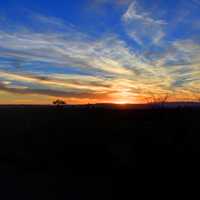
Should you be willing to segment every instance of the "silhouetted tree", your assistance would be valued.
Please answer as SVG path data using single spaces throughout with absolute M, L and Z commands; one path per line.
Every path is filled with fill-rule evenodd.
M 56 99 L 58 100 L 53 101 L 53 105 L 60 106 L 66 105 L 66 102 L 65 101 L 61 99 Z
M 146 100 L 148 104 L 152 104 L 160 107 L 163 107 L 167 101 L 169 97 L 169 94 L 161 95 L 163 96 L 159 95 L 158 97 L 153 94 L 151 94 L 151 97 L 147 98 L 146 99 Z

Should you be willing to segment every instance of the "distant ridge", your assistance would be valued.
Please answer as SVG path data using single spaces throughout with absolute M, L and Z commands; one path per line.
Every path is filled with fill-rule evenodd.
M 168 103 L 158 104 L 160 103 L 141 104 L 124 104 L 106 103 L 87 104 L 79 104 L 81 105 L 73 104 L 68 104 L 61 106 L 57 106 L 59 107 L 65 108 L 84 109 L 100 108 L 103 109 L 139 109 L 166 108 L 200 108 L 200 102 L 166 102 Z M 0 108 L 45 108 L 58 107 L 56 106 L 51 104 L 44 105 L 26 104 L 5 104 L 3 105 L 4 104 L 0 105 Z

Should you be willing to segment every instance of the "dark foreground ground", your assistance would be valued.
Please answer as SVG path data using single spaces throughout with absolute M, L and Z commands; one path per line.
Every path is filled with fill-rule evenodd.
M 69 109 L 50 107 L 34 107 L 18 108 L 0 107 L 0 114 L 0 199 L 4 200 L 9 199 L 31 200 L 50 199 L 79 199 L 97 200 L 112 199 L 133 199 L 138 193 L 142 199 L 143 194 L 152 197 L 158 196 L 161 191 L 161 198 L 170 194 L 174 191 L 178 191 L 178 185 L 182 187 L 179 193 L 186 195 L 188 186 L 194 183 L 192 179 L 199 181 L 196 174 L 199 170 L 200 150 L 200 109 L 185 108 L 173 109 L 149 109 L 139 110 L 123 109 L 119 110 L 115 109 L 73 108 Z

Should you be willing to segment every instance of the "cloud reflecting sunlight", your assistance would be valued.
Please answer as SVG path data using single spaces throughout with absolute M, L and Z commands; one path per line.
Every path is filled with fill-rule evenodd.
M 76 104 L 83 103 L 109 102 L 114 103 L 145 103 L 152 95 L 159 96 L 169 95 L 169 101 L 191 101 L 196 99 L 196 95 L 200 94 L 200 29 L 198 25 L 200 18 L 200 8 L 197 1 L 186 2 L 182 1 L 159 1 L 156 5 L 153 0 L 133 1 L 93 1 L 92 5 L 90 1 L 77 5 L 71 1 L 62 5 L 69 9 L 74 9 L 75 14 L 68 14 L 56 7 L 55 13 L 46 11 L 48 6 L 41 8 L 42 12 L 17 7 L 11 11 L 5 6 L 5 12 L 0 18 L 0 103 L 23 104 L 44 104 L 49 103 L 56 98 L 63 98 L 67 102 Z M 26 17 L 16 15 L 21 9 Z M 100 14 L 96 9 L 104 9 L 104 15 Z M 108 12 L 108 8 L 113 10 L 112 14 Z

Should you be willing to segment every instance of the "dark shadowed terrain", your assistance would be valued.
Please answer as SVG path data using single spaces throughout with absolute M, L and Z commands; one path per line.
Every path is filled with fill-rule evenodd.
M 67 108 L 46 106 L 46 107 L 33 106 L 25 107 L 16 107 L 2 106 L 0 109 L 0 122 L 1 126 L 0 141 L 0 179 L 2 199 L 19 199 L 23 200 L 40 199 L 90 199 L 94 200 L 113 199 L 132 199 L 137 193 L 141 196 L 145 194 L 151 195 L 163 191 L 164 196 L 166 191 L 170 192 L 177 189 L 177 184 L 184 183 L 190 184 L 190 182 L 185 181 L 187 177 L 197 178 L 193 173 L 199 170 L 200 136 L 200 110 L 198 107 L 172 108 L 134 109 L 128 108 L 124 109 L 96 107 L 77 107 Z M 167 187 L 162 184 L 170 181 Z M 147 190 L 151 185 L 153 189 Z

